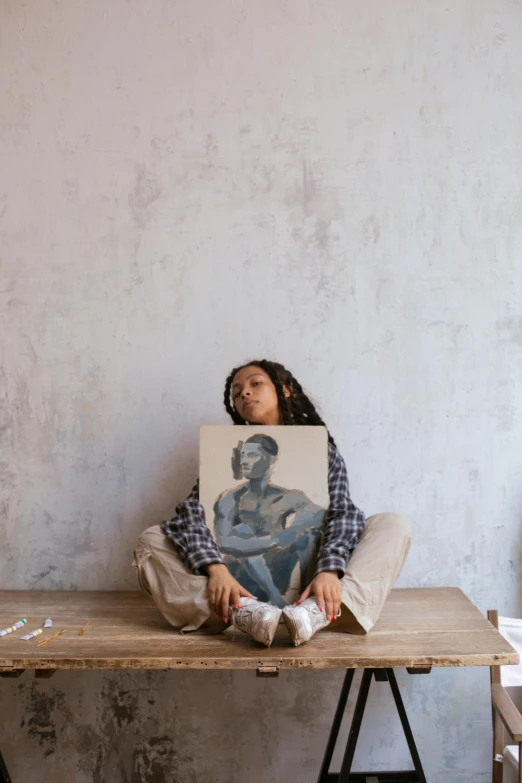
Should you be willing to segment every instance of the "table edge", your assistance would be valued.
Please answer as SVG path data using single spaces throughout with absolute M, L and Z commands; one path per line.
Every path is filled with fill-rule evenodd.
M 257 658 L 228 657 L 212 658 L 199 657 L 195 658 L 74 658 L 52 659 L 18 658 L 0 660 L 0 672 L 9 672 L 18 669 L 32 670 L 41 669 L 90 671 L 95 670 L 236 670 L 255 670 L 260 666 L 274 666 L 280 669 L 296 670 L 309 669 L 405 668 L 425 667 L 444 668 L 459 668 L 484 666 L 515 665 L 520 663 L 520 657 L 517 653 L 493 654 L 477 654 L 463 656 L 420 656 L 408 657 L 404 656 L 376 657 L 353 656 L 347 657 L 305 656 L 297 658 L 287 658 L 275 656 Z

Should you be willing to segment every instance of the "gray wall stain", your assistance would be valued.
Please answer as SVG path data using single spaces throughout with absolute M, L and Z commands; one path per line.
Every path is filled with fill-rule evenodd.
M 379 243 L 381 232 L 378 219 L 374 216 L 369 216 L 363 221 L 362 226 L 363 243 L 366 245 Z
M 170 783 L 174 781 L 178 783 L 197 783 L 197 779 L 190 767 L 192 759 L 183 754 L 177 747 L 175 739 L 166 735 L 161 737 L 152 737 L 139 743 L 135 749 L 133 755 L 134 771 L 130 783 Z
M 522 348 L 522 316 L 509 316 L 511 317 L 504 318 L 497 322 L 497 328 L 499 339 L 502 342 L 510 341 Z
M 19 695 L 25 697 L 26 708 L 20 724 L 20 729 L 26 727 L 28 737 L 37 741 L 39 745 L 43 750 L 44 757 L 48 757 L 56 751 L 58 741 L 60 736 L 72 719 L 73 715 L 66 703 L 66 696 L 64 692 L 53 688 L 50 694 L 40 690 L 35 683 L 32 687 L 27 687 L 25 683 L 19 689 Z
M 151 171 L 147 171 L 144 166 L 138 165 L 133 189 L 128 198 L 132 216 L 135 223 L 142 230 L 152 218 L 154 214 L 154 203 L 161 197 L 163 190 L 160 180 Z

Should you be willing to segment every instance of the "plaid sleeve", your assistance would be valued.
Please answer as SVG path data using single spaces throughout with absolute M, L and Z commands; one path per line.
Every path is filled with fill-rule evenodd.
M 163 532 L 174 544 L 182 561 L 195 573 L 204 573 L 203 567 L 212 563 L 223 563 L 219 550 L 209 529 L 206 524 L 204 509 L 199 500 L 199 480 L 185 501 L 181 502 L 175 509 L 175 515 L 172 519 L 162 522 L 161 527 Z
M 350 554 L 357 544 L 365 524 L 365 514 L 355 506 L 350 498 L 348 476 L 344 460 L 335 447 L 329 444 L 329 462 L 328 481 L 330 504 L 325 517 L 323 542 L 318 555 L 315 574 L 325 571 L 337 571 L 344 575 Z

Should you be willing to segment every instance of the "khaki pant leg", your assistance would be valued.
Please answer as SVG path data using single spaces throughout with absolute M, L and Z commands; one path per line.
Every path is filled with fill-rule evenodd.
M 153 598 L 156 605 L 167 621 L 173 626 L 183 631 L 195 631 L 209 619 L 215 625 L 215 631 L 221 631 L 227 626 L 212 612 L 208 597 L 208 579 L 204 576 L 195 575 L 181 560 L 172 542 L 162 531 L 158 524 L 147 529 L 139 536 L 135 548 L 133 566 L 137 569 L 138 579 L 142 590 Z
M 401 572 L 411 545 L 411 529 L 408 520 L 399 514 L 391 513 L 379 513 L 367 519 L 364 531 L 348 563 L 347 570 L 342 580 L 342 616 L 330 626 L 329 630 L 337 630 L 361 634 L 368 633 L 376 622 L 387 598 Z

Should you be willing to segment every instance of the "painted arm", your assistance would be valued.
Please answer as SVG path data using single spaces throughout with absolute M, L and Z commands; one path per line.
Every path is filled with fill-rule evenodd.
M 217 501 L 214 507 L 215 518 L 214 527 L 217 543 L 222 554 L 245 557 L 255 555 L 261 555 L 278 545 L 276 539 L 270 536 L 255 537 L 250 527 L 245 522 L 235 526 L 236 516 L 236 508 L 234 500 L 229 493 L 225 495 Z
M 286 519 L 290 514 L 295 513 L 295 518 L 293 522 L 290 526 L 275 534 L 279 546 L 287 546 L 293 543 L 299 535 L 314 529 L 321 529 L 322 527 L 325 515 L 325 509 L 313 503 L 306 496 L 305 495 L 303 500 L 299 500 L 288 512 L 285 517 Z

